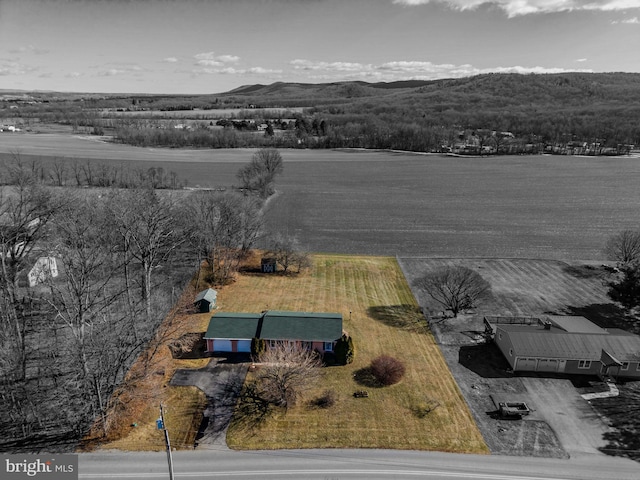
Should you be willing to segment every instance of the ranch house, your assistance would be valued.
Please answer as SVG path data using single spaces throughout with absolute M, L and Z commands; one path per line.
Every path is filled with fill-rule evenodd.
M 640 378 L 640 337 L 620 329 L 603 329 L 581 316 L 558 316 L 551 315 L 542 317 L 484 317 L 486 333 L 495 342 L 514 372 L 523 371 L 594 375 L 602 376 Z
M 333 351 L 335 343 L 342 335 L 342 315 L 338 313 L 328 313 L 281 311 L 267 311 L 260 313 L 233 313 L 219 312 L 210 319 L 208 328 L 204 336 L 207 352 L 251 352 L 251 338 L 260 338 L 265 340 L 268 347 L 273 347 L 279 342 L 295 342 L 302 348 L 316 350 L 322 354 Z

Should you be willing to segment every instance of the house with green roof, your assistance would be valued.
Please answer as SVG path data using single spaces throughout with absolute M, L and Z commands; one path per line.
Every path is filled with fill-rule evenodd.
M 250 352 L 252 338 L 260 338 L 265 340 L 268 347 L 274 347 L 279 342 L 294 342 L 302 348 L 316 350 L 321 353 L 332 352 L 336 341 L 342 336 L 342 315 L 337 313 L 302 312 L 286 311 L 267 311 L 260 313 L 229 313 L 221 312 L 214 315 L 210 320 L 207 331 L 204 336 L 207 352 Z

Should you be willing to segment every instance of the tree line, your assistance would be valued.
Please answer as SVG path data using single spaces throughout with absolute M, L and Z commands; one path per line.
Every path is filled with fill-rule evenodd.
M 124 164 L 116 165 L 93 161 L 88 159 L 84 161 L 78 159 L 56 158 L 51 162 L 43 162 L 36 159 L 28 159 L 23 157 L 18 153 L 0 155 L 0 159 L 4 165 L 4 173 L 0 178 L 0 184 L 12 185 L 16 182 L 15 177 L 28 170 L 32 181 L 44 185 L 59 187 L 73 186 L 78 187 L 103 187 L 129 189 L 134 188 L 171 189 L 178 189 L 183 188 L 187 185 L 185 180 L 180 179 L 178 174 L 172 170 L 166 170 L 162 167 L 151 167 L 147 169 L 135 168 Z

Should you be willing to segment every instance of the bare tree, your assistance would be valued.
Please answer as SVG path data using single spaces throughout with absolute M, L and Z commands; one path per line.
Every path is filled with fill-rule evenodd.
M 276 234 L 272 239 L 270 249 L 269 247 L 268 255 L 275 259 L 278 264 L 282 267 L 284 273 L 288 272 L 290 267 L 294 267 L 298 273 L 303 269 L 311 266 L 311 260 L 308 254 L 302 250 L 296 238 L 282 234 Z
M 20 360 L 17 364 L 19 368 L 15 372 L 19 378 L 24 378 L 26 365 L 25 332 L 25 318 L 21 312 L 24 295 L 18 290 L 18 279 L 33 258 L 32 254 L 38 242 L 46 236 L 48 224 L 61 203 L 49 190 L 39 184 L 32 171 L 24 166 L 19 155 L 15 154 L 12 162 L 7 168 L 12 186 L 0 190 L 0 297 L 2 297 L 0 312 L 0 328 L 5 330 L 6 340 L 12 343 L 15 348 L 15 353 Z
M 68 162 L 64 158 L 60 159 L 56 158 L 53 163 L 50 171 L 49 172 L 49 176 L 55 186 L 64 186 L 68 179 Z
M 222 193 L 207 191 L 194 193 L 187 199 L 184 216 L 189 222 L 189 239 L 196 252 L 199 264 L 202 259 L 206 260 L 208 272 L 208 280 L 212 283 L 223 284 L 228 282 L 235 272 L 238 266 L 241 254 L 250 248 L 262 232 L 263 220 L 259 201 L 233 193 Z
M 640 260 L 640 230 L 624 230 L 610 237 L 607 242 L 604 249 L 608 259 L 615 261 L 621 265 L 626 265 L 634 262 Z
M 284 169 L 282 157 L 277 149 L 273 148 L 264 148 L 259 150 L 254 154 L 250 163 L 244 166 L 238 171 L 237 176 L 241 183 L 241 187 L 245 192 L 255 192 L 262 198 L 267 198 L 275 192 L 273 184 L 277 175 L 282 173 Z
M 142 293 L 147 305 L 146 312 L 150 318 L 152 310 L 152 280 L 153 270 L 161 266 L 185 240 L 184 236 L 180 234 L 178 226 L 180 223 L 171 199 L 159 196 L 155 191 L 147 189 L 121 192 L 111 198 L 110 205 L 115 226 L 122 238 L 122 245 L 126 250 L 125 255 L 129 255 L 142 271 Z
M 442 268 L 433 272 L 429 272 L 414 281 L 414 285 L 418 288 L 425 291 L 432 299 L 453 313 L 455 318 L 461 310 L 475 307 L 480 300 L 490 292 L 490 284 L 475 271 L 463 266 L 455 266 Z
M 261 397 L 273 405 L 286 408 L 293 406 L 302 393 L 312 385 L 319 376 L 322 363 L 317 352 L 301 348 L 296 342 L 277 342 L 275 346 L 269 348 L 259 356 L 259 360 L 262 364 L 259 369 L 256 377 L 257 389 Z

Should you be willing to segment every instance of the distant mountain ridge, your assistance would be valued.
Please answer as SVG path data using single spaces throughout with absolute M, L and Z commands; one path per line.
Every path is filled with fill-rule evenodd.
M 575 73 L 555 74 L 508 74 L 500 73 L 479 75 L 470 77 L 430 80 L 410 80 L 370 83 L 362 81 L 353 81 L 321 83 L 276 82 L 268 85 L 260 84 L 245 85 L 220 95 L 225 96 L 245 96 L 269 98 L 277 96 L 282 100 L 293 98 L 347 98 L 404 94 L 457 93 L 471 93 L 515 97 L 538 93 L 555 98 L 578 95 L 616 97 L 627 94 L 633 102 L 640 99 L 640 73 Z

